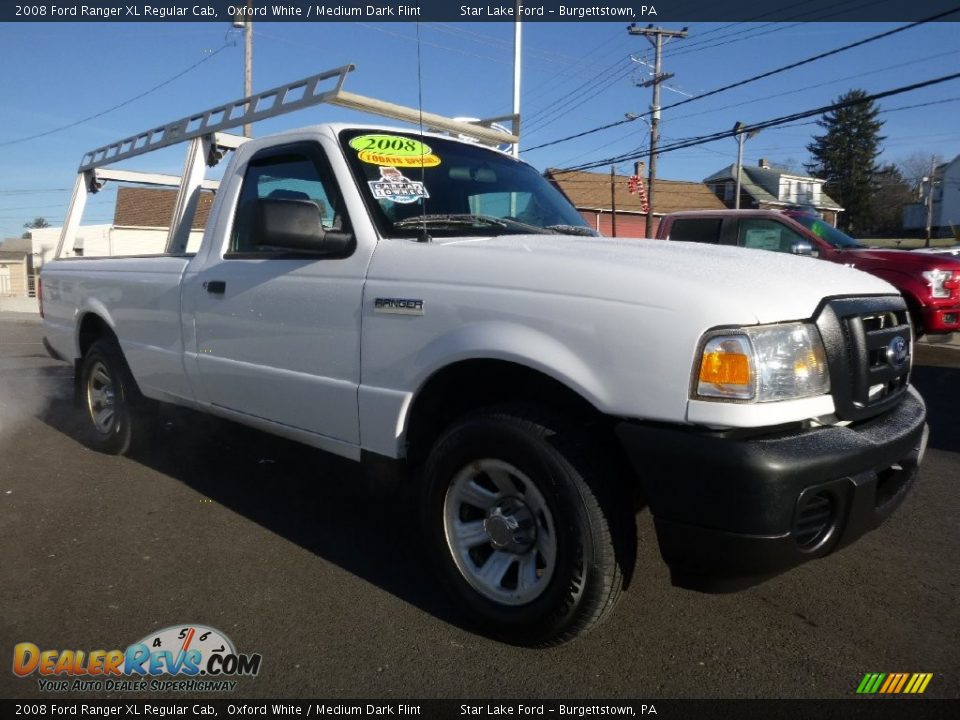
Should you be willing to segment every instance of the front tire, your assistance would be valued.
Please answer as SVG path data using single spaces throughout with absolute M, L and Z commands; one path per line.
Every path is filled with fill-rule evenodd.
M 567 641 L 591 628 L 612 609 L 633 566 L 636 535 L 632 507 L 616 477 L 615 464 L 607 462 L 585 432 L 576 428 L 560 431 L 563 421 L 534 413 L 509 409 L 480 411 L 454 424 L 435 444 L 424 469 L 424 507 L 429 546 L 442 579 L 455 600 L 481 631 L 516 645 L 549 645 Z
M 86 443 L 95 450 L 110 454 L 127 454 L 145 433 L 144 399 L 140 393 L 117 343 L 109 339 L 100 339 L 93 343 L 83 358 L 80 376 L 80 399 L 87 421 L 85 436 Z

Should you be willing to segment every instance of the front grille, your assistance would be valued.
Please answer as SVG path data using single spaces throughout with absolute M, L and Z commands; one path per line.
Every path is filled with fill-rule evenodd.
M 833 524 L 834 514 L 834 504 L 830 496 L 825 493 L 818 493 L 804 498 L 801 502 L 794 525 L 794 537 L 799 547 L 805 551 L 814 548 L 825 538 Z
M 826 304 L 816 321 L 824 340 L 837 415 L 842 420 L 860 420 L 880 413 L 897 403 L 908 385 L 912 348 L 912 334 L 906 305 L 900 297 L 835 299 Z

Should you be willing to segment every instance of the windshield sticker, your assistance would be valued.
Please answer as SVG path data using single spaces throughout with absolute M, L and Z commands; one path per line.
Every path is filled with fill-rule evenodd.
M 357 136 L 350 141 L 349 145 L 358 152 L 358 158 L 363 162 L 380 166 L 407 167 L 435 167 L 441 164 L 441 159 L 433 153 L 428 145 L 413 139 L 394 135 L 376 134 Z
M 379 167 L 381 180 L 369 181 L 368 184 L 375 199 L 406 204 L 414 203 L 421 199 L 428 199 L 430 195 L 422 182 L 409 180 L 395 167 Z

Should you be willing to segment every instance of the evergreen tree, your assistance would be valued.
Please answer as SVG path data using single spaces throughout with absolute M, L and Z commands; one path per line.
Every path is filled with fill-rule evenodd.
M 807 148 L 813 159 L 806 167 L 811 174 L 826 179 L 825 191 L 846 209 L 840 216 L 840 226 L 853 234 L 868 232 L 874 224 L 874 179 L 877 172 L 876 160 L 884 137 L 879 135 L 883 122 L 877 119 L 879 108 L 872 102 L 861 102 L 827 112 L 817 123 L 825 132 L 814 137 Z M 862 90 L 851 90 L 834 101 L 839 104 L 863 100 L 868 94 Z

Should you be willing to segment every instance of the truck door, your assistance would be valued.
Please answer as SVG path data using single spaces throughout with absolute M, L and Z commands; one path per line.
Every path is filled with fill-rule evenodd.
M 321 256 L 307 248 L 299 251 L 282 250 L 262 243 L 256 226 L 258 199 L 310 201 L 317 204 L 323 229 L 352 234 L 352 227 L 328 160 L 318 142 L 299 142 L 263 150 L 254 155 L 246 167 L 228 238 L 219 248 L 211 248 L 207 266 L 184 281 L 185 308 L 192 304 L 194 314 L 199 398 L 215 406 L 353 445 L 359 444 L 357 393 L 359 380 L 360 314 L 364 274 L 372 248 L 353 244 L 337 256 Z

